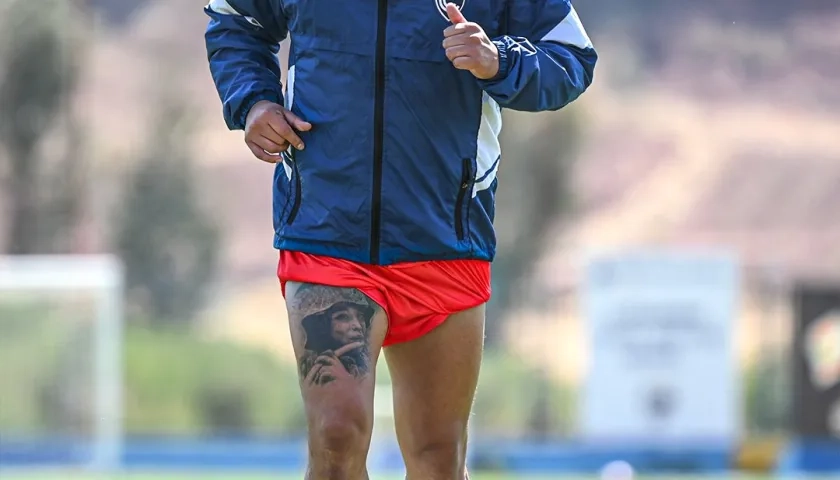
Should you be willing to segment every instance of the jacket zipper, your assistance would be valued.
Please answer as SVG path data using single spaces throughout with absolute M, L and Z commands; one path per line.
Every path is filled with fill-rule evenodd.
M 376 48 L 375 81 L 374 130 L 373 173 L 371 207 L 372 211 L 371 220 L 370 243 L 370 263 L 374 265 L 379 264 L 381 233 L 381 202 L 384 124 L 385 67 L 386 55 L 386 35 L 388 0 L 378 0 L 378 6 Z
M 455 228 L 457 239 L 462 242 L 465 238 L 464 223 L 464 203 L 472 182 L 472 163 L 470 159 L 463 159 L 461 181 L 455 207 Z

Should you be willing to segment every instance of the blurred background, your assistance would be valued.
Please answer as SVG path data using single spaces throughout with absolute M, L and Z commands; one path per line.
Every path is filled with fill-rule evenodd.
M 820 471 L 840 476 L 840 112 L 840 6 L 836 0 L 711 0 L 696 2 L 653 0 L 579 0 L 577 8 L 601 56 L 595 83 L 582 99 L 559 113 L 506 115 L 497 216 L 499 247 L 487 333 L 487 353 L 475 407 L 472 461 L 477 470 L 509 471 L 512 478 L 525 478 L 526 472 L 594 474 L 609 463 L 618 476 L 629 466 L 641 472 Z M 275 469 L 293 472 L 303 464 L 305 426 L 272 242 L 271 167 L 252 159 L 239 134 L 227 132 L 205 59 L 203 3 L 184 0 L 0 0 L 0 253 L 0 341 L 0 477 L 18 480 L 31 468 L 87 466 L 229 471 Z M 385 469 L 398 467 L 398 455 L 386 431 L 372 458 Z M 387 371 L 378 379 L 387 393 Z

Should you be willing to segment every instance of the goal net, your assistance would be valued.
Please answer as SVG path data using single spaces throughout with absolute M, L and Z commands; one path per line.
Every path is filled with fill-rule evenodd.
M 73 466 L 106 469 L 116 468 L 120 462 L 122 437 L 121 358 L 123 275 L 121 263 L 112 256 L 0 256 L 0 467 L 43 466 Z

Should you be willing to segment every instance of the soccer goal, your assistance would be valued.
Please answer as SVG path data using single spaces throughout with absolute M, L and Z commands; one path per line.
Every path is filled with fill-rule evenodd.
M 117 468 L 120 462 L 122 438 L 122 378 L 123 268 L 119 260 L 111 256 L 0 256 L 0 467 L 87 467 L 100 470 Z

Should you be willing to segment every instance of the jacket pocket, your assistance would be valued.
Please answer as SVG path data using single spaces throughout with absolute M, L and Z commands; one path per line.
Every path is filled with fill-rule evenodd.
M 469 227 L 469 208 L 471 191 L 475 178 L 473 163 L 472 159 L 466 158 L 462 160 L 462 174 L 455 206 L 455 228 L 457 239 L 461 241 L 465 240 Z
M 291 208 L 286 221 L 286 225 L 291 225 L 297 217 L 300 208 L 302 196 L 301 193 L 301 181 L 297 163 L 295 157 L 295 151 L 292 147 L 289 154 L 285 154 L 286 159 L 283 160 L 288 162 L 292 169 L 292 173 L 290 181 L 290 186 L 291 190 L 290 195 L 290 200 Z

